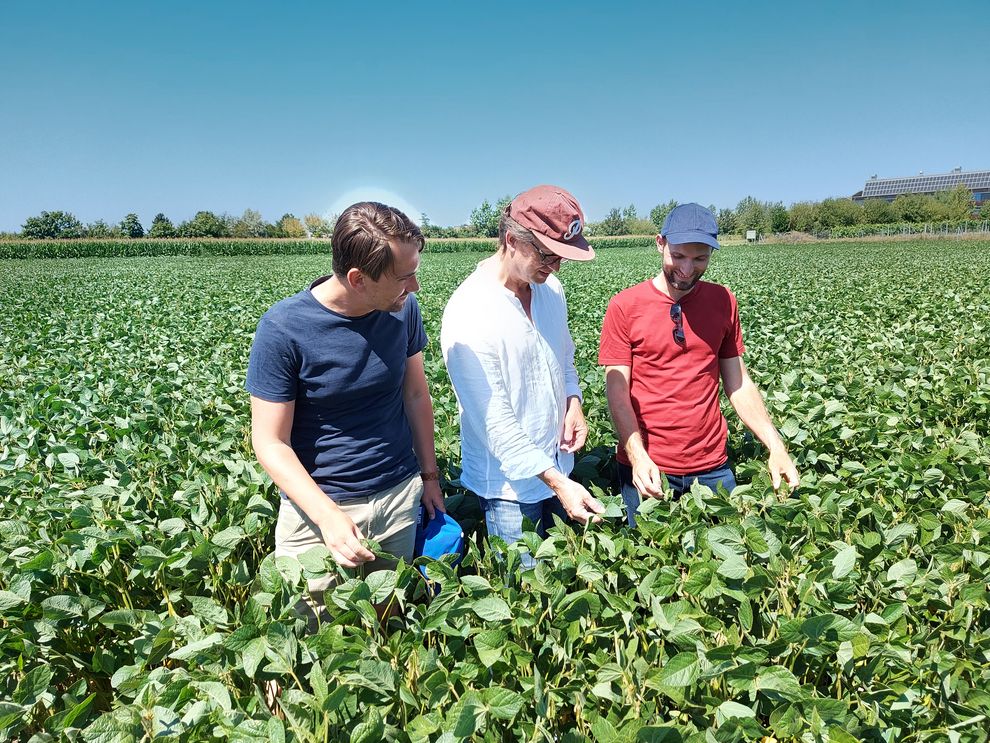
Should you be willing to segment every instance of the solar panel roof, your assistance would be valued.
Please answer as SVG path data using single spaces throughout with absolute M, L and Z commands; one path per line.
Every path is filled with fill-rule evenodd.
M 913 193 L 928 193 L 950 189 L 960 184 L 965 185 L 972 190 L 983 189 L 990 189 L 990 171 L 973 171 L 931 175 L 921 175 L 901 178 L 871 179 L 866 182 L 862 194 L 862 198 L 895 196 L 900 194 Z

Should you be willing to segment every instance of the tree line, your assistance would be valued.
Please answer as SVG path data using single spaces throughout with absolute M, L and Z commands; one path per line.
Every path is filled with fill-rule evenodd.
M 309 237 L 330 238 L 336 218 L 328 219 L 315 214 L 307 215 L 301 220 L 288 212 L 275 222 L 266 222 L 258 211 L 246 209 L 242 215 L 216 214 L 210 211 L 199 211 L 190 219 L 175 225 L 163 212 L 156 215 L 146 231 L 135 213 L 128 214 L 118 224 L 109 224 L 101 219 L 85 225 L 71 213 L 62 211 L 45 211 L 26 220 L 18 236 L 30 239 L 64 239 L 79 238 L 102 239 L 179 238 L 305 238 Z
M 873 199 L 857 202 L 849 198 L 828 198 L 817 202 L 807 201 L 794 203 L 787 207 L 781 202 L 761 201 L 748 195 L 733 208 L 708 207 L 716 216 L 720 235 L 745 235 L 750 229 L 763 236 L 791 231 L 812 234 L 861 225 L 917 224 L 990 218 L 990 201 L 977 207 L 968 188 L 961 186 L 932 195 L 904 194 L 891 201 Z M 19 235 L 9 236 L 33 239 L 93 238 L 297 238 L 330 238 L 336 218 L 309 214 L 300 220 L 289 212 L 273 223 L 265 221 L 259 212 L 247 208 L 241 216 L 200 211 L 191 219 L 175 225 L 162 213 L 156 215 L 146 232 L 136 214 L 128 214 L 117 224 L 111 225 L 101 220 L 85 225 L 69 212 L 47 211 L 26 220 Z M 653 234 L 659 231 L 667 215 L 679 202 L 669 199 L 654 206 L 647 217 L 640 217 L 634 205 L 612 208 L 601 221 L 587 223 L 585 233 L 590 236 Z M 473 211 L 465 224 L 454 226 L 434 225 L 425 213 L 420 215 L 421 228 L 426 238 L 458 238 L 497 237 L 500 214 L 512 198 L 506 195 L 492 203 L 486 199 Z

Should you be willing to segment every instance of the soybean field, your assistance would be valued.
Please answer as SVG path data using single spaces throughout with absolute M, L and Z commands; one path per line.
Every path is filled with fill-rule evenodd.
M 335 568 L 325 549 L 294 559 L 270 557 L 278 495 L 251 453 L 245 370 L 254 327 L 266 308 L 329 270 L 329 255 L 0 260 L 0 740 L 49 741 L 666 741 L 986 741 L 990 717 L 990 242 L 949 240 L 731 247 L 716 253 L 706 279 L 727 284 L 738 296 L 749 367 L 802 475 L 797 492 L 774 494 L 764 468 L 765 453 L 728 409 L 731 453 L 741 485 L 730 494 L 698 488 L 678 501 L 651 501 L 635 530 L 626 527 L 612 477 L 612 435 L 596 347 L 605 307 L 612 294 L 657 272 L 660 259 L 651 248 L 603 248 L 594 262 L 562 267 L 591 437 L 574 473 L 608 502 L 608 519 L 585 529 L 557 526 L 545 542 L 530 534 L 498 560 L 483 542 L 476 500 L 459 485 L 457 410 L 439 350 L 439 323 L 445 301 L 483 253 L 423 254 L 420 300 L 430 340 L 425 356 L 436 412 L 438 454 L 451 510 L 473 535 L 461 566 L 429 561 L 434 597 L 414 566 L 345 580 L 332 596 L 338 617 L 311 636 L 293 610 L 308 575 Z M 265 689 L 273 682 L 282 689 L 275 714 L 266 702 Z M 533 571 L 518 568 L 523 550 L 540 558 Z M 379 622 L 374 604 L 396 608 L 386 627 Z

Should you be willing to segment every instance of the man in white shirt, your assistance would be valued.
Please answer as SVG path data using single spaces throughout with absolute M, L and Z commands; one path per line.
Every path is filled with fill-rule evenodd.
M 574 365 L 574 345 L 567 327 L 567 310 L 562 286 L 554 274 L 564 260 L 591 260 L 595 253 L 582 235 L 584 217 L 578 202 L 563 188 L 540 185 L 515 197 L 500 217 L 498 253 L 482 262 L 452 295 L 444 311 L 440 336 L 444 359 L 458 399 L 461 429 L 462 483 L 480 497 L 489 533 L 511 543 L 521 538 L 524 517 L 533 522 L 542 535 L 553 522 L 554 513 L 581 523 L 598 519 L 604 508 L 582 485 L 566 477 L 573 467 L 573 453 L 583 447 L 588 431 L 581 407 L 582 398 Z

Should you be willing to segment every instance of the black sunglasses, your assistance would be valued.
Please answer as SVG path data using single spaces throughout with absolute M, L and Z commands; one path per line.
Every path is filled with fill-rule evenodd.
M 541 266 L 548 265 L 556 261 L 562 260 L 562 257 L 553 253 L 547 253 L 540 249 L 535 242 L 530 242 L 531 245 L 540 257 Z
M 679 303 L 674 303 L 670 309 L 670 317 L 675 326 L 672 332 L 674 341 L 682 347 L 686 346 L 686 338 L 683 327 L 683 317 L 681 307 Z

